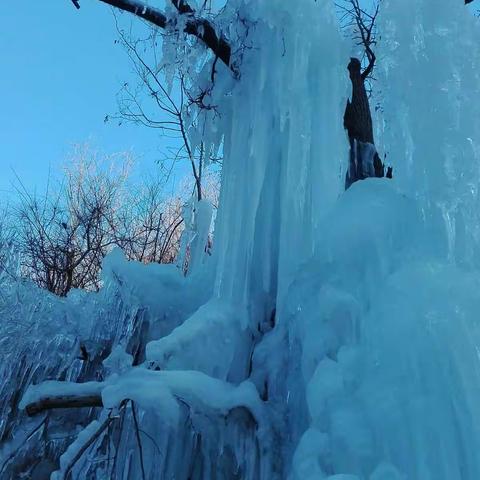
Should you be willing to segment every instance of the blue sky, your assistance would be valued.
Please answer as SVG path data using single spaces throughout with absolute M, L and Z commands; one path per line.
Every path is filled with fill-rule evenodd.
M 97 147 L 109 153 L 132 149 L 139 158 L 140 169 L 156 169 L 155 161 L 161 157 L 159 150 L 164 146 L 156 131 L 131 125 L 118 127 L 115 122 L 104 123 L 104 115 L 116 112 L 115 94 L 124 82 L 132 78 L 129 60 L 119 45 L 114 43 L 116 35 L 111 8 L 95 0 L 81 0 L 82 9 L 76 10 L 70 0 L 4 2 L 1 9 L 0 54 L 2 65 L 0 76 L 0 91 L 2 96 L 0 112 L 0 200 L 12 191 L 11 183 L 15 178 L 15 171 L 28 189 L 42 189 L 46 183 L 50 169 L 53 173 L 62 163 L 74 144 L 90 141 Z

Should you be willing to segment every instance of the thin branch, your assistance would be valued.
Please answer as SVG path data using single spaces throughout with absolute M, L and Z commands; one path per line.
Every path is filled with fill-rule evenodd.
M 372 10 L 368 11 L 360 6 L 360 0 L 340 0 L 341 3 L 336 3 L 340 16 L 340 22 L 343 28 L 347 29 L 357 45 L 362 47 L 364 51 L 363 56 L 363 60 L 367 59 L 367 64 L 360 76 L 364 82 L 368 79 L 371 79 L 376 62 L 376 56 L 372 47 L 376 44 L 376 23 L 381 0 L 375 0 Z
M 139 427 L 137 418 L 135 410 L 135 406 L 133 401 L 132 399 L 131 404 L 132 414 L 134 422 L 135 427 L 135 431 L 138 448 L 139 449 L 140 463 L 142 475 L 142 480 L 146 479 L 144 464 L 143 453 L 143 449 L 139 432 Z

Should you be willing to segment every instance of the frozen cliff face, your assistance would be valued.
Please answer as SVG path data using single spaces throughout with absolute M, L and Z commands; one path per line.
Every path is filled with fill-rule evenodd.
M 477 98 L 480 85 L 478 74 L 478 24 L 459 2 L 401 2 L 385 1 L 380 26 L 383 32 L 379 50 L 379 87 L 384 115 L 379 136 L 396 173 L 391 186 L 368 181 L 353 186 L 332 209 L 314 256 L 301 270 L 286 298 L 290 317 L 287 333 L 291 343 L 290 378 L 286 385 L 292 405 L 289 411 L 309 413 L 299 416 L 303 426 L 298 429 L 292 414 L 292 431 L 301 434 L 292 462 L 291 478 L 341 478 L 402 479 L 477 479 L 480 467 L 476 457 L 480 437 L 475 428 L 480 414 L 475 402 L 479 395 L 478 330 L 479 295 L 478 252 L 479 115 Z
M 480 37 L 478 21 L 464 5 L 462 1 L 450 0 L 439 2 L 432 0 L 399 2 L 386 0 L 378 23 L 382 36 L 379 46 L 378 83 L 384 115 L 378 137 L 382 142 L 388 159 L 394 166 L 396 183 L 407 192 L 421 201 L 426 215 L 442 216 L 445 227 L 449 259 L 467 265 L 479 266 L 479 197 L 478 190 L 480 175 L 480 107 L 477 101 L 480 87 L 480 54 L 477 47 Z
M 228 158 L 225 167 L 223 209 L 220 213 L 218 294 L 246 300 L 254 314 L 266 316 L 275 304 L 277 327 L 263 337 L 254 350 L 254 378 L 258 388 L 268 399 L 278 421 L 287 454 L 286 469 L 295 478 L 324 478 L 341 474 L 355 478 L 477 478 L 479 466 L 474 459 L 479 437 L 465 420 L 480 415 L 473 403 L 479 388 L 477 346 L 478 274 L 472 271 L 478 264 L 478 202 L 479 162 L 477 144 L 479 131 L 477 55 L 478 27 L 460 2 L 451 1 L 438 5 L 434 2 L 386 2 L 380 24 L 384 31 L 379 53 L 380 79 L 384 117 L 381 139 L 397 174 L 391 186 L 384 186 L 385 181 L 362 183 L 340 198 L 339 175 L 334 158 L 346 158 L 339 130 L 345 90 L 328 83 L 329 71 L 340 76 L 345 64 L 334 61 L 343 55 L 337 33 L 322 20 L 301 23 L 303 28 L 320 25 L 328 40 L 307 29 L 306 44 L 285 26 L 286 47 L 279 62 L 267 41 L 266 56 L 247 70 L 249 77 L 240 83 L 242 103 L 231 109 L 244 115 L 251 97 L 256 102 L 247 115 L 251 126 L 246 137 L 239 118 L 232 133 L 226 133 Z M 319 42 L 332 48 L 322 56 L 321 75 L 308 53 Z M 328 100 L 308 86 L 316 80 L 331 92 Z M 296 40 L 294 69 L 288 64 L 290 40 Z M 295 25 L 295 6 L 288 5 L 289 23 Z M 298 8 L 317 19 L 302 1 Z M 319 123 L 309 121 L 307 111 L 314 115 Z M 435 453 L 441 451 L 445 460 L 438 462 Z M 276 134 L 277 117 L 283 130 Z M 261 34 L 266 39 L 275 26 Z M 275 84 L 267 83 L 275 71 Z M 283 74 L 290 80 L 282 85 Z
M 286 297 L 287 330 L 292 352 L 288 365 L 291 372 L 286 387 L 289 394 L 290 429 L 300 437 L 293 458 L 291 479 L 307 478 L 306 471 L 316 472 L 317 478 L 327 478 L 334 474 L 350 474 L 357 478 L 471 479 L 478 477 L 480 465 L 476 458 L 480 436 L 473 426 L 480 421 L 480 409 L 475 405 L 480 391 L 478 356 L 479 328 L 478 322 L 480 275 L 476 272 L 467 272 L 450 264 L 431 244 L 436 239 L 427 233 L 420 203 L 396 191 L 394 186 L 382 180 L 369 180 L 353 185 L 332 210 L 335 221 L 327 217 L 325 234 L 321 246 L 296 279 Z M 303 425 L 298 429 L 299 418 Z

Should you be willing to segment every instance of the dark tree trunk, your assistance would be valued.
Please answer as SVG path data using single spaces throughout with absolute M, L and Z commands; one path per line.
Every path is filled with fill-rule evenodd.
M 352 58 L 348 66 L 352 88 L 352 99 L 347 101 L 347 105 L 344 117 L 344 126 L 348 133 L 350 142 L 354 139 L 366 143 L 374 144 L 372 121 L 368 98 L 361 72 L 361 67 L 360 62 L 357 58 Z
M 369 177 L 384 177 L 384 166 L 374 146 L 374 139 L 371 113 L 363 76 L 361 72 L 361 64 L 359 60 L 355 58 L 351 58 L 348 68 L 352 87 L 352 99 L 347 101 L 344 117 L 344 127 L 347 131 L 349 140 L 350 148 L 349 169 L 346 176 L 346 190 L 353 183 L 359 180 Z

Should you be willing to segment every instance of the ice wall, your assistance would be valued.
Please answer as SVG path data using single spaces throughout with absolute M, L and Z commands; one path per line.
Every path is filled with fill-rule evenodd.
M 407 192 L 421 201 L 426 215 L 438 219 L 444 231 L 436 231 L 439 243 L 443 241 L 451 260 L 468 265 L 479 265 L 479 232 L 478 228 L 480 163 L 480 106 L 477 100 L 480 87 L 480 53 L 477 47 L 480 39 L 479 22 L 464 5 L 462 1 L 452 0 L 395 1 L 387 0 L 383 4 L 379 20 L 380 42 L 377 74 L 379 78 L 378 87 L 383 114 L 377 117 L 381 122 L 378 137 L 382 142 L 388 161 L 394 165 L 396 183 Z
M 290 479 L 323 478 L 338 474 L 352 475 L 352 479 L 475 479 L 480 473 L 480 465 L 476 456 L 480 440 L 479 432 L 474 426 L 480 422 L 480 410 L 475 406 L 480 390 L 480 369 L 477 350 L 480 341 L 478 321 L 480 275 L 449 264 L 447 256 L 442 256 L 429 245 L 436 239 L 425 232 L 425 220 L 421 203 L 398 192 L 393 185 L 381 180 L 367 180 L 354 185 L 335 205 L 325 223 L 325 232 L 321 246 L 295 280 L 286 296 L 287 306 L 284 313 L 288 328 L 290 351 L 288 363 L 289 374 L 285 387 L 290 394 L 287 411 L 293 412 L 289 429 L 300 436 L 293 457 Z M 302 428 L 296 431 L 300 419 Z
M 278 290 L 285 288 L 299 264 L 312 253 L 314 241 L 319 235 L 317 229 L 318 221 L 340 194 L 343 184 L 341 171 L 345 171 L 347 152 L 342 119 L 348 88 L 345 66 L 347 47 L 343 45 L 332 6 L 329 1 L 311 2 L 306 0 L 291 2 L 261 0 L 247 3 L 246 12 L 253 27 L 247 43 L 256 47 L 245 51 L 242 63 L 242 76 L 224 105 L 225 125 L 225 160 L 222 175 L 222 190 L 215 234 L 218 260 L 217 279 L 217 294 L 245 302 L 250 302 L 252 296 L 261 296 L 272 307 Z
M 480 475 L 478 459 L 480 410 L 476 406 L 479 395 L 478 324 L 478 185 L 479 181 L 478 134 L 478 48 L 478 23 L 465 9 L 461 1 L 384 1 L 380 24 L 378 92 L 383 114 L 377 136 L 395 169 L 393 182 L 367 180 L 355 185 L 333 206 L 315 254 L 294 281 L 286 297 L 290 357 L 288 363 L 290 374 L 286 385 L 292 410 L 308 414 L 296 416 L 304 425 L 292 459 L 291 478 L 407 479 L 475 479 Z M 291 419 L 291 431 L 295 433 L 295 421 Z

